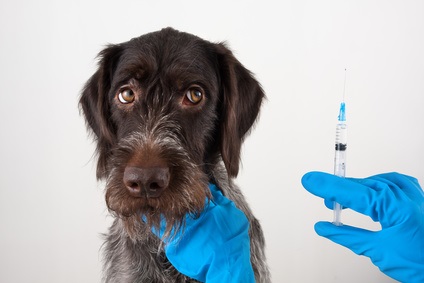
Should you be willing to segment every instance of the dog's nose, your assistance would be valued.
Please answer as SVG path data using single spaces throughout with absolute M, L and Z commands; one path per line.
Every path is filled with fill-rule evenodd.
M 169 183 L 170 178 L 169 169 L 168 167 L 151 167 L 147 168 L 131 167 L 126 167 L 124 174 L 123 180 L 126 187 L 131 195 L 135 197 L 142 197 L 155 198 L 160 196 Z

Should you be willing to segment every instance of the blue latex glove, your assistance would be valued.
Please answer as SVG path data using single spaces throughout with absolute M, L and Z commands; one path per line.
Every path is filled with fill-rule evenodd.
M 211 184 L 209 185 L 212 195 L 212 200 L 206 200 L 204 210 L 198 218 L 194 218 L 190 215 L 186 215 L 186 225 L 182 234 L 179 230 L 175 236 L 165 240 L 165 252 L 168 259 L 175 268 L 181 273 L 189 277 L 202 282 L 212 283 L 241 282 L 255 282 L 254 275 L 250 260 L 250 240 L 248 232 L 249 224 L 247 219 L 243 212 L 236 207 L 233 202 L 222 195 L 215 185 Z M 165 230 L 165 222 L 163 221 L 160 232 L 152 228 L 154 235 L 162 238 Z
M 323 198 L 328 202 L 336 201 L 343 206 L 369 216 L 375 221 L 379 221 L 382 227 L 381 231 L 370 231 L 346 225 L 336 226 L 328 222 L 319 222 L 315 224 L 315 230 L 318 234 L 350 249 L 357 254 L 367 256 L 382 272 L 391 277 L 402 282 L 424 282 L 424 194 L 418 182 L 415 178 L 395 173 L 382 174 L 363 179 L 346 179 L 320 172 L 311 172 L 304 175 L 302 179 L 303 186 L 311 193 Z

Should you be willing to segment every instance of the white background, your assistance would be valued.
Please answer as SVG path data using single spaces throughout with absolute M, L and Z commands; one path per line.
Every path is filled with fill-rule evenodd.
M 390 171 L 397 171 L 412 175 L 424 182 L 424 1 L 209 1 L 47 1 L 13 1 L 1 0 L 0 7 L 0 282 L 99 282 L 101 277 L 101 233 L 105 232 L 111 220 L 105 207 L 102 185 L 95 181 L 94 145 L 87 137 L 84 123 L 76 104 L 82 86 L 96 68 L 95 55 L 108 43 L 117 43 L 169 26 L 192 33 L 211 41 L 226 41 L 243 64 L 256 74 L 268 96 L 255 130 L 245 142 L 242 171 L 237 180 L 263 226 L 267 242 L 267 255 L 274 282 L 392 282 L 365 258 L 316 235 L 312 227 L 318 220 L 331 220 L 333 214 L 324 207 L 322 200 L 307 193 L 300 184 L 301 175 L 310 170 L 333 172 L 335 126 L 343 90 L 344 69 L 347 68 L 346 99 L 349 131 L 347 175 L 359 177 Z M 344 211 L 343 222 L 378 229 L 368 218 Z

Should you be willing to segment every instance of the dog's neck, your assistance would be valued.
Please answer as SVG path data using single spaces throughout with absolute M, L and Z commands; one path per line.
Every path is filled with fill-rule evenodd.
M 227 190 L 228 192 L 228 188 L 232 187 L 233 185 L 232 178 L 230 178 L 227 172 L 223 162 L 222 161 L 220 162 L 216 162 L 212 168 L 211 169 L 211 178 L 210 182 L 214 184 L 223 191 L 224 195 Z

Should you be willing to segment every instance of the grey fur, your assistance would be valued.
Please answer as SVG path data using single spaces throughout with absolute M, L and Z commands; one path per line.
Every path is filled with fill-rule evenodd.
M 134 215 L 128 218 L 117 215 L 105 238 L 104 253 L 104 283 L 124 283 L 153 282 L 157 283 L 184 282 L 196 282 L 180 273 L 167 261 L 164 251 L 162 242 L 152 233 L 149 226 L 144 223 L 138 215 Z M 156 118 L 144 118 L 145 124 L 120 142 L 115 150 L 111 162 L 110 175 L 107 187 L 114 186 L 122 187 L 122 175 L 118 174 L 119 168 L 126 164 L 127 156 L 142 149 L 148 145 L 158 148 L 162 151 L 173 151 L 173 162 L 186 169 L 183 180 L 179 185 L 183 188 L 179 191 L 186 196 L 181 198 L 190 201 L 190 190 L 189 186 L 199 181 L 197 177 L 203 173 L 200 167 L 190 161 L 190 155 L 184 151 L 184 147 L 179 140 L 180 127 L 173 120 L 171 115 L 159 112 Z M 270 282 L 270 274 L 266 263 L 264 250 L 265 242 L 262 230 L 259 222 L 254 216 L 241 191 L 228 176 L 224 165 L 219 161 L 212 169 L 212 178 L 225 196 L 232 200 L 238 208 L 242 210 L 248 218 L 250 225 L 249 233 L 251 241 L 251 260 L 257 282 L 264 283 Z M 208 181 L 201 179 L 201 184 Z M 127 233 L 130 226 L 132 233 Z M 168 130 L 172 128 L 172 133 Z
M 167 283 L 197 282 L 179 273 L 166 259 L 161 241 L 154 235 L 150 231 L 148 227 L 139 222 L 137 239 L 132 239 L 127 233 L 121 218 L 116 218 L 108 233 L 105 237 L 106 242 L 103 249 L 105 254 L 104 261 L 105 275 L 104 282 L 109 283 L 129 283 L 144 282 Z M 262 230 L 259 222 L 254 216 L 240 189 L 229 179 L 226 173 L 225 168 L 222 164 L 217 164 L 213 172 L 218 187 L 222 190 L 225 195 L 235 203 L 237 207 L 243 211 L 247 217 L 250 223 L 250 228 L 249 233 L 251 241 L 251 261 L 255 272 L 256 282 L 261 283 L 266 283 L 271 282 L 269 270 L 265 258 L 265 242 Z

